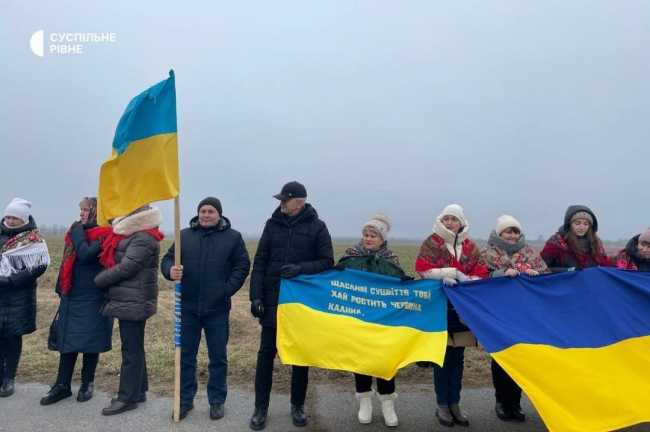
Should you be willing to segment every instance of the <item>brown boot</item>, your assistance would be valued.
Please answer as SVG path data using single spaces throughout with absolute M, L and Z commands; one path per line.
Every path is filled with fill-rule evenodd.
M 441 424 L 448 427 L 454 427 L 454 422 L 449 409 L 449 405 L 438 405 L 436 412 L 436 416 Z
M 450 405 L 449 408 L 452 417 L 454 422 L 458 425 L 463 426 L 469 426 L 469 422 L 466 416 L 463 415 L 460 410 L 458 405 Z

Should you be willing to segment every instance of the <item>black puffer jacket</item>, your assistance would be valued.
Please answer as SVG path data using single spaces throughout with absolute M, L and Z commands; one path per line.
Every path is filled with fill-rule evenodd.
M 183 272 L 181 296 L 181 308 L 182 312 L 194 313 L 200 316 L 225 312 L 231 310 L 231 298 L 243 285 L 250 271 L 250 260 L 241 234 L 232 228 L 229 220 L 222 216 L 216 227 L 204 228 L 198 223 L 198 215 L 190 221 L 190 228 L 181 230 L 181 263 L 183 267 Z M 175 242 L 169 249 L 162 261 L 161 268 L 162 274 L 166 279 L 171 280 L 170 269 L 174 264 Z
M 134 321 L 146 320 L 157 312 L 158 282 L 158 273 L 160 246 L 158 241 L 150 234 L 141 230 L 156 228 L 161 224 L 162 218 L 158 209 L 154 208 L 126 217 L 117 218 L 113 223 L 114 233 L 129 236 L 120 241 L 115 252 L 115 266 L 105 270 L 97 275 L 95 282 L 99 289 L 107 289 L 108 300 L 102 310 L 102 314 L 123 320 Z
M 37 280 L 47 270 L 47 265 L 42 265 L 29 270 L 25 269 L 12 274 L 0 283 L 0 337 L 18 336 L 33 333 L 36 329 L 36 314 L 37 306 L 36 302 Z M 0 222 L 0 248 L 13 237 L 23 232 L 38 229 L 34 219 L 30 216 L 28 223 L 20 227 L 10 228 L 4 224 L 4 217 Z
M 101 243 L 97 240 L 89 244 L 86 234 L 86 230 L 96 227 L 95 223 L 73 229 L 69 233 L 76 257 L 72 269 L 72 285 L 66 295 L 61 295 L 59 310 L 59 319 L 57 329 L 57 350 L 62 353 L 80 352 L 85 353 L 100 353 L 110 351 L 112 347 L 111 340 L 114 321 L 112 317 L 108 317 L 100 314 L 100 310 L 106 299 L 106 292 L 98 289 L 93 280 L 103 268 L 98 259 L 98 255 L 101 251 Z M 57 293 L 62 294 L 59 275 L 56 289 Z
M 332 242 L 328 229 L 324 222 L 319 219 L 316 211 L 310 204 L 306 204 L 297 216 L 289 218 L 282 214 L 279 206 L 274 212 L 271 218 L 267 221 L 255 255 L 250 287 L 250 299 L 263 299 L 266 314 L 260 318 L 260 324 L 264 326 L 276 326 L 276 317 L 280 286 L 280 268 L 286 264 L 299 264 L 301 268 L 301 274 L 316 274 L 332 268 L 334 263 Z

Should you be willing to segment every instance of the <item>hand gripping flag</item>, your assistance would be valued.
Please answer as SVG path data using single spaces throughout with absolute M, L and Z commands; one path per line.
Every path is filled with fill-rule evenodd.
M 112 146 L 112 155 L 101 167 L 99 183 L 98 204 L 98 224 L 106 226 L 109 219 L 125 215 L 143 205 L 153 202 L 174 198 L 179 194 L 180 188 L 178 162 L 178 154 L 175 77 L 171 70 L 169 78 L 153 86 L 132 99 L 128 105 L 118 124 Z

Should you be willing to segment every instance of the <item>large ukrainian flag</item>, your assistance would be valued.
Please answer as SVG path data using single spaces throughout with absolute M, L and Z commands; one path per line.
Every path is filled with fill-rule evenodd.
M 397 370 L 415 361 L 426 360 L 442 364 L 447 342 L 446 319 L 447 301 L 439 281 L 425 280 L 402 282 L 398 279 L 366 272 L 347 269 L 343 271 L 333 270 L 317 275 L 312 275 L 282 280 L 277 317 L 278 324 L 277 345 L 282 363 L 350 371 L 390 379 L 396 374 Z
M 141 206 L 152 202 L 169 199 L 178 195 L 180 190 L 178 163 L 178 152 L 175 80 L 174 72 L 170 70 L 170 77 L 146 90 L 131 100 L 118 124 L 112 146 L 112 156 L 101 166 L 98 199 L 98 221 L 100 225 L 108 225 L 107 220 L 127 214 Z
M 534 404 L 550 431 L 606 431 L 650 421 L 650 272 L 635 272 L 604 268 L 591 268 L 583 271 L 533 277 L 500 278 L 465 284 L 456 289 L 446 289 L 449 298 L 485 348 L 523 389 Z

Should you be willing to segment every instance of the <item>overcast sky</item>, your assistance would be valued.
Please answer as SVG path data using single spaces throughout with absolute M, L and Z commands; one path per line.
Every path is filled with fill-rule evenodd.
M 395 225 L 389 236 L 423 238 L 430 234 L 433 221 L 447 204 L 458 203 L 465 209 L 472 237 L 486 238 L 502 213 L 517 217 L 529 238 L 555 233 L 568 204 L 588 204 L 598 217 L 601 238 L 628 238 L 650 226 L 650 79 L 650 1 L 380 1 L 138 1 L 3 1 L 0 7 L 0 102 L 2 187 L 0 191 L 1 209 L 15 196 L 31 200 L 37 224 L 68 224 L 78 217 L 78 202 L 85 195 L 96 195 L 100 165 L 109 157 L 116 124 L 131 98 L 176 71 L 183 228 L 195 213 L 198 201 L 209 194 L 221 199 L 225 216 L 243 233 L 261 233 L 263 224 L 279 203 L 273 197 L 287 181 L 297 180 L 306 185 L 310 201 L 335 236 L 355 235 L 374 212 L 386 213 Z M 50 33 L 116 33 L 115 43 L 83 43 L 83 54 L 49 54 Z M 29 39 L 37 30 L 45 30 L 45 56 L 39 57 L 30 51 Z M 166 231 L 173 230 L 173 205 L 160 202 Z

